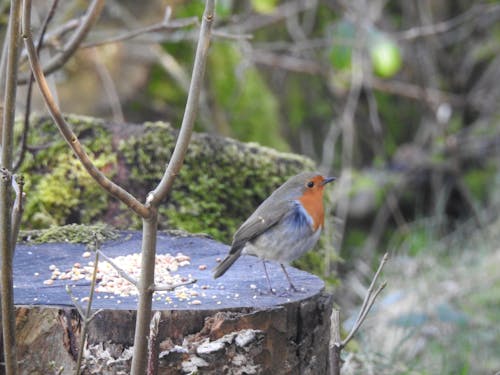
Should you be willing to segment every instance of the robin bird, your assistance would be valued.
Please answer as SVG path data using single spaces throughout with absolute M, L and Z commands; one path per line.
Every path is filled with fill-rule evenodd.
M 317 244 L 324 223 L 323 191 L 326 184 L 334 181 L 335 177 L 325 177 L 316 172 L 304 172 L 292 177 L 270 195 L 241 226 L 234 235 L 232 244 L 228 255 L 214 270 L 214 279 L 222 276 L 242 254 L 254 255 L 263 260 L 264 269 L 270 290 L 273 291 L 268 275 L 266 265 L 266 260 L 273 260 L 279 262 L 284 272 L 292 290 L 297 291 L 290 278 L 284 265 L 294 261 Z

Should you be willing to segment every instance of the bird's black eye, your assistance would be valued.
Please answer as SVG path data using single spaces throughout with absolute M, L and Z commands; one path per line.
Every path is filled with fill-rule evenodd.
M 314 187 L 314 182 L 312 181 L 310 181 L 307 183 L 307 187 L 311 188 Z

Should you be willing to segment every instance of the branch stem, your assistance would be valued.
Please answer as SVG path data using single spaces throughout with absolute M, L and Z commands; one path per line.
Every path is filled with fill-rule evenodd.
M 6 82 L 5 86 L 3 119 L 1 135 L 1 159 L 0 194 L 0 232 L 1 268 L 1 312 L 4 360 L 4 367 L 6 375 L 15 375 L 17 371 L 15 328 L 15 317 L 13 287 L 13 257 L 15 244 L 13 240 L 12 229 L 12 194 L 11 175 L 13 155 L 13 133 L 15 117 L 17 86 L 18 63 L 20 39 L 21 0 L 11 0 L 7 40 L 8 44 L 5 76 Z
M 193 130 L 198 108 L 200 95 L 208 52 L 210 43 L 211 31 L 214 16 L 215 0 L 207 0 L 201 26 L 190 85 L 181 128 L 173 154 L 170 161 L 160 182 L 154 191 L 148 196 L 147 203 L 156 206 L 165 198 L 171 189 L 174 181 L 183 163 Z

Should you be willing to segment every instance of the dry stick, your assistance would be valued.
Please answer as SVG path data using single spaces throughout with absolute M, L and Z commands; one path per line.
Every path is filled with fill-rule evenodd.
M 379 294 L 386 287 L 386 282 L 384 282 L 374 291 L 375 284 L 388 258 L 388 253 L 385 253 L 373 278 L 369 287 L 353 327 L 346 338 L 341 341 L 340 338 L 340 320 L 339 311 L 334 309 L 332 312 L 331 320 L 332 338 L 333 343 L 330 346 L 330 375 L 340 375 L 341 361 L 341 352 L 357 332 L 365 320 Z
M 391 35 L 399 40 L 409 40 L 431 36 L 442 33 L 445 33 L 469 21 L 474 18 L 487 14 L 491 14 L 500 10 L 500 6 L 497 4 L 493 5 L 481 4 L 475 4 L 465 12 L 455 17 L 439 23 L 411 28 L 404 31 L 395 32 Z
M 341 342 L 340 331 L 340 311 L 334 308 L 332 312 L 331 319 L 331 326 L 332 334 L 330 348 L 330 375 L 340 375 L 341 353 L 341 346 L 337 344 Z
M 200 31 L 200 35 L 195 58 L 192 77 L 185 109 L 180 131 L 172 157 L 160 182 L 156 188 L 148 196 L 146 204 L 157 206 L 168 194 L 181 167 L 188 147 L 194 126 L 201 89 L 210 40 L 211 30 L 214 14 L 214 0 L 207 0 L 206 6 Z
M 191 279 L 189 280 L 184 282 L 176 283 L 178 284 L 167 285 L 169 284 L 161 285 L 153 285 L 152 287 L 152 291 L 169 291 L 177 288 L 181 286 L 189 285 L 195 283 L 196 283 L 197 279 Z
M 135 38 L 144 34 L 175 29 L 182 28 L 195 24 L 199 24 L 198 17 L 192 17 L 170 21 L 171 13 L 171 8 L 167 6 L 164 17 L 162 21 L 149 26 L 144 27 L 115 36 L 107 39 L 93 42 L 85 43 L 81 48 L 86 48 L 100 46 L 106 44 L 115 43 L 128 40 Z
M 24 201 L 25 197 L 24 188 L 24 179 L 22 175 L 14 175 L 12 180 L 12 184 L 15 194 L 15 198 L 12 210 L 11 218 L 12 232 L 12 243 L 15 244 L 16 243 L 19 232 L 21 220 L 24 209 Z
M 99 257 L 99 252 L 96 250 L 95 255 L 94 266 L 90 288 L 90 292 L 85 315 L 83 317 L 83 325 L 80 340 L 80 344 L 76 368 L 76 375 L 79 375 L 81 372 L 81 366 L 83 358 L 83 354 L 86 342 L 88 326 L 91 315 L 91 310 L 96 283 L 98 269 Z M 92 318 L 96 316 L 95 313 Z
M 105 2 L 104 0 L 93 0 L 89 7 L 78 28 L 68 41 L 59 54 L 55 56 L 47 63 L 43 69 L 43 73 L 49 75 L 64 65 L 68 60 L 77 50 L 100 15 L 104 6 Z M 19 84 L 24 84 L 28 82 L 30 76 L 24 76 L 19 79 Z M 28 32 L 28 30 L 23 28 L 24 32 Z M 29 1 L 29 5 L 31 5 L 31 1 Z
M 27 90 L 26 97 L 26 102 L 23 128 L 21 138 L 21 145 L 20 150 L 19 157 L 16 163 L 14 164 L 13 171 L 17 171 L 21 165 L 24 160 L 27 150 L 27 141 L 29 129 L 30 122 L 30 118 L 32 95 L 32 88 L 34 80 L 33 74 L 30 74 Z M 37 54 L 39 54 L 42 46 L 44 37 L 46 33 L 48 26 L 54 15 L 58 4 L 59 0 L 53 0 L 52 4 L 48 13 L 46 17 L 43 22 L 41 31 L 38 39 L 36 44 L 36 48 Z
M 5 76 L 6 82 L 5 86 L 3 115 L 1 141 L 1 151 L 0 206 L 0 230 L 1 270 L 1 317 L 3 332 L 4 367 L 6 375 L 15 375 L 17 371 L 16 345 L 15 334 L 15 317 L 13 287 L 13 256 L 15 244 L 12 240 L 12 219 L 11 215 L 12 205 L 12 194 L 11 176 L 13 149 L 13 132 L 15 116 L 18 69 L 18 62 L 20 37 L 21 0 L 11 0 L 7 39 L 8 45 Z
M 374 287 L 377 280 L 388 258 L 388 253 L 385 253 L 374 276 L 370 285 L 368 289 L 360 310 L 357 317 L 354 325 L 347 337 L 342 341 L 341 346 L 342 348 L 346 346 L 359 329 L 366 317 L 374 303 L 378 295 L 386 286 L 386 282 L 382 283 L 374 293 Z
M 107 178 L 93 163 L 83 148 L 80 142 L 67 123 L 53 97 L 40 64 L 33 41 L 30 28 L 31 24 L 31 0 L 25 0 L 23 12 L 23 37 L 28 54 L 32 70 L 41 92 L 48 110 L 62 135 L 91 177 L 106 191 L 120 200 L 140 216 L 144 218 L 149 217 L 151 211 L 127 191 Z
M 124 270 L 118 265 L 109 257 L 102 252 L 101 250 L 97 250 L 98 253 L 116 270 L 120 276 L 132 284 L 137 287 L 139 283 L 136 279 L 131 276 Z
M 125 123 L 125 118 L 120 101 L 120 98 L 115 84 L 113 80 L 110 72 L 106 65 L 102 60 L 97 49 L 93 48 L 92 50 L 93 54 L 93 61 L 98 75 L 107 98 L 108 103 L 111 108 L 113 122 L 122 124 Z

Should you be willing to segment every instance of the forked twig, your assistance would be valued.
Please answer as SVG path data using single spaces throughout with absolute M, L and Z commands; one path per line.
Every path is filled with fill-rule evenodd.
M 13 247 L 15 250 L 15 246 L 19 232 L 22 216 L 24 209 L 24 202 L 25 198 L 24 187 L 24 179 L 22 175 L 14 175 L 12 181 L 12 185 L 15 195 L 14 203 L 13 205 L 11 217 L 12 233 L 12 241 Z
M 355 335 L 365 320 L 379 294 L 385 287 L 387 283 L 385 281 L 375 290 L 375 284 L 388 258 L 388 252 L 383 257 L 375 274 L 368 289 L 355 322 L 347 337 L 343 340 L 340 339 L 340 314 L 338 310 L 334 309 L 331 318 L 331 324 L 332 334 L 330 348 L 330 375 L 340 375 L 341 361 L 341 352 Z
M 374 291 L 375 284 L 388 258 L 388 253 L 385 253 L 374 276 L 365 296 L 363 303 L 357 317 L 354 325 L 347 337 L 342 341 L 341 346 L 343 348 L 346 346 L 359 329 L 373 305 L 377 297 L 380 293 L 385 287 L 387 283 L 385 281 Z

